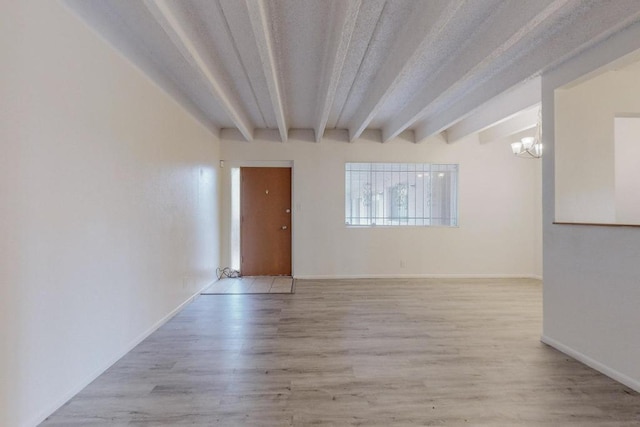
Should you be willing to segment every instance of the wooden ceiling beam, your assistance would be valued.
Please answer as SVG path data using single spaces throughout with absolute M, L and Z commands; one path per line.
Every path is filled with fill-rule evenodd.
M 247 141 L 253 141 L 253 126 L 241 106 L 240 102 L 231 95 L 231 91 L 226 88 L 219 77 L 208 67 L 206 61 L 177 18 L 165 0 L 144 0 L 144 4 L 163 30 L 169 37 L 187 62 L 198 71 L 210 92 L 220 104 Z
M 378 72 L 369 92 L 349 123 L 349 138 L 351 142 L 359 137 L 382 108 L 384 104 L 414 66 L 418 63 L 423 52 L 439 38 L 444 30 L 448 27 L 456 14 L 465 4 L 465 0 L 453 0 L 446 2 L 434 2 L 429 4 L 435 9 L 430 13 L 414 13 L 404 27 L 404 31 L 394 44 L 394 48 L 389 53 L 382 67 Z
M 541 11 L 539 2 L 529 2 L 524 4 L 507 2 L 500 5 L 492 15 L 483 24 L 473 39 L 463 50 L 452 56 L 451 60 L 443 64 L 439 71 L 431 76 L 427 76 L 423 88 L 383 129 L 383 141 L 388 141 L 416 123 L 422 118 L 437 115 L 446 110 L 451 100 L 463 97 L 468 88 L 480 85 L 493 75 L 505 70 L 506 66 L 525 52 L 529 42 L 539 29 L 545 30 L 556 22 L 549 18 L 567 4 L 569 0 L 545 0 L 548 4 Z
M 338 3 L 341 10 L 337 15 L 342 17 L 342 21 L 340 29 L 332 32 L 335 36 L 329 41 L 328 58 L 331 58 L 323 79 L 320 101 L 318 105 L 317 122 L 314 128 L 316 142 L 320 142 L 323 137 L 331 110 L 333 104 L 352 36 L 355 28 L 359 10 L 361 5 L 361 0 L 351 0 Z
M 272 39 L 269 28 L 268 12 L 267 7 L 263 0 L 246 0 L 246 4 L 249 14 L 252 28 L 262 65 L 273 110 L 276 120 L 282 142 L 288 141 L 288 131 L 282 93 L 280 86 L 279 75 L 277 68 L 277 64 L 272 43 Z

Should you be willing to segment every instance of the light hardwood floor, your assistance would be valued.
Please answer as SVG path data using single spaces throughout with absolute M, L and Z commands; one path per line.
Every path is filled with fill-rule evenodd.
M 245 276 L 237 278 L 224 278 L 215 282 L 201 293 L 204 294 L 260 294 L 267 293 L 280 294 L 287 293 L 289 294 L 293 292 L 293 280 L 291 277 L 279 276 Z
M 46 426 L 136 425 L 259 426 L 357 425 L 370 426 L 640 426 L 640 395 L 541 343 L 541 284 L 531 280 L 351 280 L 347 281 L 297 281 L 295 295 L 203 295 L 107 371 L 42 424 Z

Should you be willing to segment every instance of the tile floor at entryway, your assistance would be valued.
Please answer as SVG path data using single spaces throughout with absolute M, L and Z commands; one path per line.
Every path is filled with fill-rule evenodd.
M 246 276 L 237 278 L 224 278 L 214 283 L 203 291 L 202 294 L 284 294 L 293 293 L 293 281 L 292 277 L 284 276 Z

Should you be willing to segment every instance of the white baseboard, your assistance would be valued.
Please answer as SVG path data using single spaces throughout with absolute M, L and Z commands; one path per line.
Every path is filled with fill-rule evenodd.
M 50 406 L 39 414 L 26 421 L 23 425 L 25 427 L 37 426 L 61 407 L 124 356 L 149 336 L 181 311 L 190 303 L 199 298 L 201 292 L 212 283 L 208 283 L 192 295 L 148 329 L 128 344 L 125 348 L 114 355 L 108 361 L 82 381 L 63 394 L 61 398 L 54 404 Z
M 547 336 L 543 335 L 541 338 L 541 342 L 550 346 L 567 355 L 592 368 L 613 379 L 638 392 L 640 392 L 640 381 L 632 378 L 595 360 L 584 354 Z
M 293 278 L 303 280 L 326 280 L 349 279 L 408 279 L 412 278 L 455 279 L 535 279 L 542 280 L 541 276 L 529 274 L 361 274 L 359 275 L 295 275 Z

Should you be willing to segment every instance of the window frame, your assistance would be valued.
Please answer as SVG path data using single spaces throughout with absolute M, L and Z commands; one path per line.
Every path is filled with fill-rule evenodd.
M 346 228 L 404 228 L 408 227 L 431 228 L 458 228 L 460 219 L 459 208 L 459 177 L 460 165 L 456 163 L 395 162 L 369 162 L 348 161 L 344 162 L 344 223 Z M 353 209 L 354 198 L 349 196 L 353 188 L 353 177 L 349 174 L 355 172 L 376 173 L 376 181 L 378 176 L 383 175 L 382 194 L 382 216 L 374 215 L 371 212 L 367 215 L 353 214 L 352 210 L 347 210 L 348 205 Z M 429 190 L 423 187 L 421 200 L 422 206 L 421 216 L 417 216 L 417 189 L 414 190 L 413 207 L 414 215 L 410 217 L 408 211 L 404 216 L 395 218 L 386 212 L 393 207 L 389 203 L 390 197 L 389 193 L 398 186 L 411 187 L 417 187 L 417 183 L 412 185 L 409 176 L 413 172 L 419 178 L 429 173 Z M 450 213 L 445 217 L 440 217 L 434 222 L 433 205 L 434 191 L 433 176 L 436 172 L 440 178 L 445 173 L 450 174 L 447 181 L 448 191 L 448 197 L 441 199 L 440 208 L 446 210 Z M 407 180 L 395 182 L 392 177 L 396 174 L 407 173 Z M 396 185 L 384 187 L 386 178 Z M 354 217 L 359 222 L 368 218 L 368 223 L 354 223 Z M 429 215 L 425 214 L 425 205 L 429 205 Z M 407 194 L 407 212 L 411 202 Z M 380 190 L 380 183 L 376 182 L 376 190 Z M 358 205 L 358 211 L 362 205 L 362 200 Z M 373 209 L 376 213 L 379 209 L 379 203 L 377 208 Z M 447 208 L 442 207 L 445 200 Z M 373 175 L 369 181 L 374 182 Z M 399 223 L 389 223 L 397 220 Z M 357 186 L 362 189 L 361 184 Z M 358 166 L 363 168 L 358 170 Z M 387 166 L 391 170 L 386 170 Z M 378 219 L 381 223 L 376 223 Z M 378 169 L 382 166 L 382 170 Z

